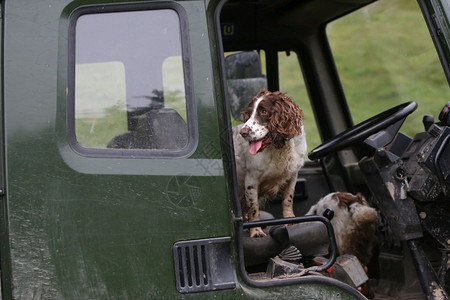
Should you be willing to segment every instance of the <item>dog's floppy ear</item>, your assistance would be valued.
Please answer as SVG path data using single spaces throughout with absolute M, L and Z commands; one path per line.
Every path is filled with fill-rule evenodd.
M 337 197 L 338 203 L 339 206 L 349 208 L 352 204 L 357 203 L 358 203 L 362 205 L 368 204 L 367 203 L 364 197 L 360 192 L 355 195 L 348 193 L 344 193 L 340 192 L 342 193 L 336 193 L 335 196 Z
M 274 111 L 269 124 L 269 128 L 275 131 L 286 139 L 288 139 L 301 134 L 302 123 L 303 115 L 301 108 L 294 103 L 291 98 L 284 93 L 280 92 L 275 92 L 271 95 L 277 98 L 273 103 L 274 107 Z

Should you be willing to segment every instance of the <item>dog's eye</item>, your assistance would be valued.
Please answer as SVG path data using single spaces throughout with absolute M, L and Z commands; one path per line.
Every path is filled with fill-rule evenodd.
M 268 115 L 268 113 L 265 109 L 261 109 L 260 113 L 262 113 L 260 114 L 264 116 Z

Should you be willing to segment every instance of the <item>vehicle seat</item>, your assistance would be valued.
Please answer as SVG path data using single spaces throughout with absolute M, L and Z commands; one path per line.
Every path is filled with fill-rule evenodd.
M 253 97 L 259 92 L 261 88 L 267 88 L 267 80 L 265 76 L 262 72 L 261 64 L 259 55 L 257 51 L 250 51 L 246 52 L 239 52 L 227 56 L 225 60 L 227 78 L 228 92 L 231 107 L 230 107 L 232 116 L 236 120 L 242 121 L 242 117 L 241 113 L 248 105 Z
M 298 223 L 287 227 L 290 243 L 290 245 L 294 246 L 299 250 L 303 257 L 308 257 L 325 256 L 329 254 L 329 244 L 328 233 L 326 227 L 322 222 L 316 222 Z M 248 231 L 244 229 L 243 246 L 244 250 L 245 266 L 248 267 L 267 263 L 272 258 L 278 255 L 282 250 L 280 245 L 269 235 L 270 227 L 262 229 L 268 234 L 264 237 L 251 238 Z M 264 212 L 261 211 L 261 220 L 274 218 L 270 213 Z

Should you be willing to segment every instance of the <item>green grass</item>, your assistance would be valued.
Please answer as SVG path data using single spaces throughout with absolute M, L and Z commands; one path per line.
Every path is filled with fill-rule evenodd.
M 281 51 L 278 56 L 280 65 L 279 69 L 280 89 L 285 92 L 300 106 L 303 111 L 303 120 L 308 146 L 308 151 L 313 149 L 321 143 L 320 137 L 317 128 L 307 91 L 299 65 L 298 59 L 295 53 L 291 53 L 288 55 Z
M 105 115 L 101 118 L 85 118 L 76 120 L 76 132 L 78 141 L 81 146 L 89 148 L 105 148 L 108 143 L 114 136 L 127 131 L 127 122 L 126 118 L 127 116 L 126 111 L 118 105 L 105 109 Z
M 407 119 L 401 131 L 411 135 L 424 130 L 421 121 L 424 114 L 432 114 L 436 118 L 441 109 L 450 99 L 450 94 L 448 85 L 423 17 L 415 1 L 405 0 L 382 0 L 358 12 L 354 13 L 331 24 L 328 29 L 329 38 L 349 106 L 355 123 L 360 122 L 392 106 L 411 100 L 418 102 L 419 108 Z
M 436 120 L 441 109 L 450 99 L 450 91 L 425 22 L 416 1 L 404 0 L 380 0 L 374 4 L 329 24 L 326 30 L 354 124 L 356 124 L 395 105 L 409 101 L 417 101 L 418 109 L 408 117 L 401 130 L 411 136 L 418 132 L 423 131 L 422 118 L 425 114 L 432 114 Z M 287 93 L 303 108 L 305 116 L 304 121 L 307 134 L 309 151 L 321 143 L 301 75 L 295 55 L 287 56 L 280 53 L 280 88 Z

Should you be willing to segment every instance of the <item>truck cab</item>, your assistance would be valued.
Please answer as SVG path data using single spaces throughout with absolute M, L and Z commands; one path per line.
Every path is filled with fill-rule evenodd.
M 361 283 L 370 282 L 375 297 L 401 297 L 448 292 L 448 230 L 436 235 L 437 224 L 447 224 L 447 184 L 446 110 L 440 120 L 429 118 L 422 124 L 423 114 L 438 114 L 449 99 L 449 2 L 437 0 L 402 1 L 344 0 L 213 0 L 209 1 L 47 0 L 43 1 L 3 0 L 1 4 L 0 185 L 0 243 L 1 299 L 212 299 L 276 299 L 366 299 Z M 280 236 L 249 238 L 248 229 L 256 224 L 244 222 L 237 193 L 232 127 L 242 122 L 240 113 L 261 88 L 287 92 L 302 109 L 310 157 L 299 173 L 294 200 L 295 216 L 285 228 L 279 198 L 269 202 L 258 226 L 282 230 Z M 304 216 L 320 198 L 335 190 L 363 194 L 379 212 L 378 245 L 366 275 L 336 263 L 338 255 L 333 228 L 326 216 Z M 427 179 L 436 189 L 408 191 L 408 204 L 392 207 L 384 205 L 398 199 L 379 182 L 392 182 L 381 173 L 395 164 L 429 166 L 412 158 L 419 152 L 411 144 L 435 149 L 432 165 L 419 177 L 412 173 L 393 182 L 393 186 Z M 289 244 L 297 246 L 303 258 L 296 267 L 274 261 L 287 239 Z M 411 240 L 421 240 L 423 257 L 410 250 Z M 437 273 L 436 278 L 421 278 L 419 268 L 425 264 L 425 274 Z M 437 282 L 438 289 L 423 288 L 424 282 Z M 388 162 L 383 150 L 396 156 Z M 397 222 L 406 226 L 400 231 L 395 230 Z M 432 211 L 443 211 L 434 217 Z

